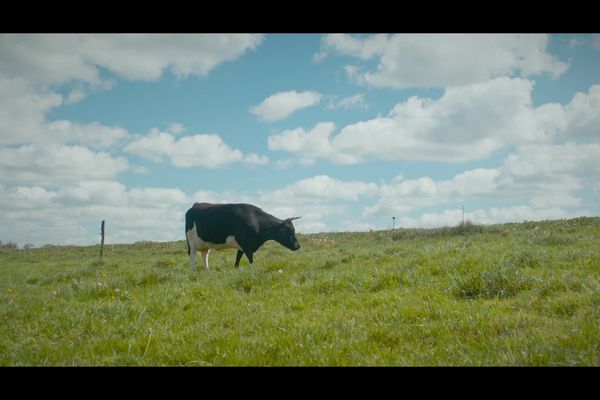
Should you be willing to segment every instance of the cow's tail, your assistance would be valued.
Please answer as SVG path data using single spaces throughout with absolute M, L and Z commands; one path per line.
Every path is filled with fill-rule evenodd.
M 188 210 L 185 215 L 185 234 L 187 246 L 187 252 L 189 256 L 191 251 L 187 233 L 193 226 L 193 219 L 190 214 L 190 210 Z

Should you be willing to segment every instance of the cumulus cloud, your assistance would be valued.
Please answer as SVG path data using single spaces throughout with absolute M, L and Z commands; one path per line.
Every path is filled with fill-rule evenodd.
M 44 135 L 43 128 L 45 124 L 45 114 L 54 107 L 62 104 L 62 96 L 49 90 L 37 89 L 25 80 L 17 78 L 3 78 L 0 72 L 0 144 L 9 144 L 23 142 L 30 142 Z
M 508 147 L 551 143 L 559 135 L 571 140 L 597 141 L 600 136 L 600 85 L 592 85 L 586 93 L 577 93 L 567 105 L 548 103 L 534 108 L 531 98 L 533 82 L 525 79 L 501 77 L 485 82 L 464 86 L 448 88 L 440 98 L 435 100 L 414 96 L 395 105 L 388 115 L 350 124 L 342 128 L 336 136 L 334 123 L 328 122 L 319 123 L 309 130 L 298 128 L 271 135 L 268 140 L 269 149 L 290 152 L 305 165 L 310 165 L 316 159 L 326 159 L 337 164 L 354 164 L 362 162 L 369 157 L 391 160 L 423 160 L 448 162 L 473 160 L 488 157 L 495 152 Z
M 54 108 L 64 104 L 71 104 L 84 98 L 88 90 L 109 87 L 112 83 L 111 78 L 103 77 L 99 69 L 104 68 L 125 79 L 138 80 L 157 80 L 167 69 L 179 78 L 193 74 L 203 76 L 220 64 L 237 58 L 247 51 L 256 48 L 263 40 L 263 35 L 179 34 L 172 35 L 104 34 L 100 35 L 86 34 L 61 35 L 49 34 L 0 34 L 0 144 L 46 143 L 52 141 L 56 143 L 90 145 L 98 147 L 111 146 L 124 137 L 125 131 L 117 127 L 105 127 L 98 123 L 82 125 L 67 121 L 46 121 L 46 114 Z M 60 86 L 73 85 L 65 99 L 57 90 Z
M 328 108 L 332 109 L 354 109 L 359 108 L 366 109 L 367 105 L 364 99 L 364 94 L 359 94 L 355 95 L 341 98 L 335 96 L 330 99 Z
M 176 139 L 174 134 L 152 129 L 148 135 L 135 139 L 125 146 L 124 151 L 155 162 L 162 162 L 166 156 L 174 166 L 184 168 L 198 166 L 209 168 L 216 168 L 233 163 L 240 162 L 251 164 L 264 164 L 268 162 L 268 157 L 254 154 L 244 155 L 240 150 L 231 148 L 216 134 L 204 134 L 185 136 Z
M 272 190 L 247 192 L 229 191 L 222 192 L 202 190 L 189 196 L 177 188 L 127 188 L 121 183 L 100 177 L 92 180 L 75 177 L 52 189 L 41 179 L 30 179 L 29 183 L 7 188 L 0 185 L 0 205 L 5 212 L 0 219 L 0 234 L 13 240 L 42 244 L 51 241 L 55 243 L 92 243 L 97 234 L 95 225 L 102 219 L 106 219 L 120 241 L 153 240 L 175 240 L 180 237 L 184 211 L 195 201 L 218 202 L 246 202 L 255 204 L 279 218 L 302 216 L 295 224 L 297 231 L 305 233 L 333 230 L 365 230 L 378 228 L 377 218 L 397 216 L 397 226 L 416 227 L 431 227 L 457 224 L 461 218 L 460 204 L 466 204 L 465 218 L 480 224 L 567 217 L 589 214 L 585 207 L 590 205 L 578 196 L 582 188 L 594 185 L 599 174 L 600 144 L 564 143 L 520 146 L 496 168 L 478 168 L 462 172 L 449 179 L 438 180 L 425 176 L 413 180 L 399 176 L 388 181 L 375 182 L 337 179 L 326 175 L 312 176 Z M 469 204 L 481 201 L 502 201 L 509 206 L 471 209 Z M 350 207 L 362 207 L 362 212 L 350 214 Z M 2 161 L 14 162 L 14 157 L 1 157 Z M 430 208 L 448 207 L 436 212 Z M 46 221 L 41 228 L 36 221 Z
M 569 142 L 564 144 L 531 145 L 519 147 L 516 152 L 509 155 L 502 166 L 502 171 L 513 176 L 525 178 L 543 178 L 549 181 L 556 179 L 562 175 L 592 178 L 600 175 L 600 144 L 586 144 Z
M 309 107 L 318 104 L 321 98 L 321 94 L 313 91 L 307 91 L 299 92 L 292 90 L 293 91 L 279 92 L 268 97 L 258 105 L 250 107 L 250 111 L 263 120 L 270 122 L 277 121 L 286 118 L 293 113 L 301 109 Z
M 141 240 L 176 240 L 183 237 L 183 211 L 192 204 L 192 199 L 177 188 L 138 188 L 128 189 L 120 182 L 104 180 L 84 180 L 77 183 L 64 185 L 55 191 L 37 186 L 20 186 L 8 189 L 0 187 L 0 204 L 4 211 L 0 219 L 0 236 L 17 242 L 21 244 L 30 243 L 41 245 L 49 243 L 58 244 L 84 244 L 97 243 L 99 222 L 106 219 L 107 227 L 107 243 L 130 242 Z
M 528 205 L 517 205 L 508 207 L 494 207 L 487 209 L 477 209 L 469 212 L 465 211 L 464 216 L 465 221 L 470 221 L 474 223 L 487 225 L 492 224 L 499 224 L 512 222 L 535 221 L 553 219 L 574 218 L 590 214 L 587 210 L 580 210 L 570 211 L 559 207 L 539 208 Z M 398 226 L 403 227 L 416 227 L 429 228 L 449 226 L 455 226 L 461 222 L 463 215 L 461 209 L 448 209 L 440 212 L 430 212 L 424 213 L 417 217 L 402 216 L 398 218 Z
M 42 146 L 33 144 L 13 148 L 9 147 L 0 148 L 0 175 L 3 182 L 18 184 L 26 183 L 35 185 L 52 186 L 73 182 L 83 179 L 109 179 L 130 168 L 128 162 L 124 157 L 114 157 L 105 152 L 95 152 L 85 147 L 79 146 L 53 145 Z
M 596 142 L 600 141 L 600 85 L 592 85 L 586 93 L 579 92 L 575 94 L 571 101 L 564 107 L 567 120 L 567 125 L 563 131 L 566 137 L 573 139 Z
M 299 232 L 312 232 L 345 229 L 372 229 L 374 220 L 396 216 L 401 226 L 433 226 L 454 225 L 461 221 L 461 207 L 434 212 L 428 209 L 465 204 L 467 209 L 466 217 L 477 223 L 494 223 L 551 218 L 563 218 L 586 214 L 586 203 L 579 193 L 582 188 L 593 185 L 596 177 L 600 175 L 599 164 L 595 160 L 600 159 L 600 146 L 593 144 L 566 143 L 561 145 L 545 144 L 520 146 L 496 168 L 476 168 L 459 173 L 449 179 L 438 180 L 425 176 L 415 179 L 406 179 L 400 176 L 388 181 L 374 182 L 336 179 L 326 175 L 319 175 L 299 180 L 281 188 L 255 194 L 217 193 L 199 193 L 203 199 L 225 201 L 242 198 L 246 201 L 253 202 L 279 217 L 300 215 L 304 217 L 295 224 Z M 469 204 L 482 202 L 499 201 L 510 206 L 469 211 Z M 349 207 L 362 204 L 362 214 L 358 213 L 349 218 Z
M 390 35 L 383 34 L 379 34 L 362 37 L 354 36 L 343 34 L 331 34 L 323 37 L 321 45 L 321 52 L 318 54 L 317 59 L 322 59 L 330 53 L 334 52 L 355 57 L 366 60 L 376 56 L 383 56 L 389 47 Z
M 319 175 L 308 178 L 302 179 L 280 188 L 260 193 L 256 202 L 267 211 L 280 218 L 295 216 L 301 216 L 302 218 L 294 222 L 297 231 L 304 233 L 322 232 L 332 228 L 325 220 L 332 218 L 340 218 L 348 212 L 347 203 L 353 203 L 363 197 L 367 198 L 375 195 L 378 186 L 374 183 L 352 180 L 348 181 L 333 178 L 326 175 Z
M 131 166 L 126 158 L 113 155 L 116 147 L 140 139 L 119 126 L 108 126 L 98 122 L 82 123 L 66 120 L 49 120 L 49 113 L 58 107 L 79 102 L 92 90 L 107 89 L 113 86 L 116 78 L 135 80 L 157 80 L 168 71 L 180 79 L 192 75 L 205 76 L 221 63 L 236 59 L 244 53 L 257 47 L 263 39 L 262 35 L 0 35 L 0 205 L 3 212 L 0 218 L 0 236 L 23 243 L 83 244 L 96 242 L 98 221 L 106 219 L 113 232 L 119 232 L 119 241 L 150 240 L 173 240 L 180 236 L 183 220 L 182 210 L 191 205 L 191 199 L 178 189 L 146 188 L 127 189 L 123 184 L 113 180 L 120 173 L 129 170 L 141 173 L 149 171 L 144 167 Z M 204 146 L 213 152 L 204 156 L 204 164 L 211 166 L 232 162 L 255 164 L 265 163 L 269 160 L 264 156 L 245 154 L 230 148 L 216 135 L 182 137 L 176 141 L 174 136 L 184 133 L 181 124 L 169 124 L 168 131 L 172 137 L 167 142 L 168 150 L 183 154 L 176 162 L 181 166 L 194 165 L 192 151 Z M 146 157 L 169 157 L 173 153 L 163 154 L 150 141 Z
M 331 144 L 331 136 L 336 126 L 330 122 L 323 122 L 316 125 L 311 130 L 307 131 L 302 128 L 298 128 L 290 130 L 285 130 L 281 133 L 269 136 L 268 141 L 268 148 L 271 150 L 278 150 L 290 152 L 294 154 L 299 158 L 301 163 L 305 165 L 311 164 L 316 158 L 328 158 L 334 153 Z
M 299 128 L 271 135 L 268 140 L 269 149 L 292 152 L 301 160 L 324 158 L 338 164 L 354 164 L 362 162 L 368 157 L 390 160 L 464 161 L 484 158 L 507 146 L 528 143 L 543 143 L 551 141 L 555 134 L 564 129 L 566 114 L 560 104 L 546 104 L 537 108 L 533 107 L 531 97 L 533 82 L 519 78 L 500 77 L 486 82 L 464 86 L 448 88 L 440 98 L 435 100 L 414 96 L 394 106 L 388 115 L 354 123 L 343 127 L 338 135 L 333 135 L 334 123 L 319 123 L 310 131 Z
M 600 173 L 600 168 L 596 160 L 600 159 L 600 146 L 596 144 L 583 144 L 567 143 L 562 145 L 530 145 L 519 147 L 516 152 L 510 154 L 498 168 L 480 168 L 463 172 L 448 180 L 434 180 L 428 177 L 410 180 L 405 180 L 400 176 L 388 183 L 380 184 L 378 192 L 379 196 L 374 205 L 364 207 L 363 217 L 377 217 L 405 215 L 421 208 L 476 201 L 484 199 L 526 203 L 528 207 L 536 209 L 555 210 L 581 206 L 584 201 L 575 194 L 586 185 L 590 185 Z
M 300 180 L 275 191 L 269 192 L 268 196 L 276 198 L 288 204 L 300 202 L 301 203 L 323 200 L 357 200 L 358 196 L 371 195 L 377 189 L 377 185 L 373 183 L 367 183 L 359 181 L 344 181 L 333 178 L 326 175 L 319 175 L 313 177 Z
M 436 181 L 428 177 L 424 177 L 406 181 L 401 175 L 390 182 L 381 184 L 378 191 L 379 198 L 374 205 L 365 207 L 363 214 L 366 217 L 379 216 L 393 216 L 402 215 L 422 207 L 429 207 L 451 202 L 459 202 L 469 198 L 490 196 L 496 193 L 499 186 L 505 179 L 497 169 L 478 169 L 462 172 L 449 180 Z
M 340 54 L 354 57 L 361 60 L 378 59 L 378 65 L 376 71 L 368 71 L 358 74 L 354 65 L 352 75 L 359 81 L 373 86 L 397 88 L 420 87 L 443 87 L 470 84 L 485 81 L 501 75 L 515 75 L 519 73 L 525 77 L 545 73 L 555 78 L 562 75 L 570 66 L 548 52 L 548 35 L 450 34 L 408 34 L 361 36 L 334 34 L 325 36 L 321 43 L 321 50 L 315 58 L 320 60 L 329 54 Z M 476 63 L 464 61 L 478 59 Z
M 73 80 L 94 83 L 101 81 L 99 68 L 105 68 L 126 79 L 141 80 L 157 80 L 165 70 L 169 70 L 179 78 L 194 74 L 203 76 L 218 65 L 226 61 L 234 60 L 248 50 L 256 48 L 263 40 L 263 35 L 235 34 L 100 34 L 25 34 L 10 34 L 0 36 L 0 70 L 5 76 L 25 78 L 35 83 L 60 84 Z

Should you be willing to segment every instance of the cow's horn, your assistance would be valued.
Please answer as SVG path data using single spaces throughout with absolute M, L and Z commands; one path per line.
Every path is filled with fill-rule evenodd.
M 290 221 L 301 218 L 303 217 L 292 217 L 288 218 L 285 220 Z

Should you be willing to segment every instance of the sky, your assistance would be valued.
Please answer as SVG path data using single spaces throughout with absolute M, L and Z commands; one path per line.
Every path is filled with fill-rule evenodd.
M 0 34 L 0 240 L 21 245 L 82 245 L 99 243 L 100 221 L 106 220 L 106 243 L 184 240 L 184 215 L 194 202 L 251 203 L 280 218 L 302 216 L 294 222 L 297 232 L 365 231 L 404 227 L 457 226 L 464 219 L 479 225 L 600 215 L 600 34 L 183 34 Z

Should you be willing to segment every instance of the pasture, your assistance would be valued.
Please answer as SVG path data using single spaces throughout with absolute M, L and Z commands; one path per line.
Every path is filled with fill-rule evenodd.
M 600 365 L 600 217 L 486 226 L 469 225 L 436 229 L 402 229 L 357 233 L 326 233 L 297 236 L 302 248 L 294 253 L 270 241 L 256 253 L 253 269 L 243 257 L 240 269 L 234 269 L 235 251 L 211 252 L 209 272 L 199 265 L 197 273 L 190 273 L 185 241 L 105 246 L 103 259 L 99 260 L 99 246 L 49 246 L 31 249 L 0 248 L 0 365 L 122 365 L 255 366 L 488 365 Z

